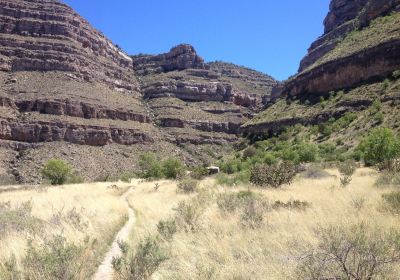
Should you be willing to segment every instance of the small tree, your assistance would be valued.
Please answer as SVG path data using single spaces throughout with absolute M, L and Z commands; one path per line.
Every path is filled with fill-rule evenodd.
M 366 137 L 362 140 L 358 148 L 358 149 L 362 151 L 364 160 L 366 164 L 370 166 L 375 165 L 384 161 L 395 158 L 396 156 L 400 154 L 400 142 L 395 136 L 392 130 L 388 128 L 379 128 L 374 130 Z
M 52 185 L 61 185 L 65 183 L 67 181 L 68 177 L 72 175 L 72 167 L 67 163 L 62 160 L 58 159 L 50 159 L 44 166 L 41 172 L 42 174 L 45 178 L 49 179 Z
M 169 158 L 162 162 L 162 170 L 165 177 L 169 179 L 177 179 L 183 176 L 185 172 L 185 167 L 184 165 L 179 159 L 175 158 Z
M 138 161 L 139 173 L 138 175 L 143 178 L 161 178 L 162 176 L 162 170 L 160 162 L 154 153 L 145 153 L 140 155 Z

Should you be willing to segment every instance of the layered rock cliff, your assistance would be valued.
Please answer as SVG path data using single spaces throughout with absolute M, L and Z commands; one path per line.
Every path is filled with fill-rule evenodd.
M 40 180 L 39 167 L 48 159 L 54 157 L 66 159 L 87 178 L 95 179 L 100 174 L 106 176 L 118 174 L 134 169 L 135 158 L 143 151 L 151 150 L 168 155 L 177 155 L 190 164 L 198 163 L 218 156 L 240 138 L 240 126 L 258 112 L 271 97 L 271 90 L 277 83 L 273 78 L 249 69 L 225 63 L 206 64 L 192 46 L 184 44 L 175 47 L 165 54 L 128 56 L 68 6 L 56 0 L 0 0 L 0 174 L 6 172 L 21 182 L 36 182 Z M 218 150 L 209 148 L 219 144 Z
M 400 0 L 358 0 L 354 1 L 332 0 L 330 6 L 330 10 L 324 22 L 325 33 L 312 44 L 307 55 L 300 63 L 299 73 L 286 81 L 282 87 L 282 93 L 286 100 L 282 99 L 278 102 L 269 106 L 265 111 L 246 124 L 243 128 L 247 133 L 268 134 L 284 131 L 287 127 L 298 125 L 310 126 L 331 123 L 348 113 L 365 114 L 373 104 L 378 102 L 384 110 L 386 125 L 392 127 L 396 127 L 395 114 L 396 116 L 399 96 L 396 92 L 398 85 L 400 62 Z M 366 119 L 364 128 L 370 128 L 372 121 L 368 123 Z

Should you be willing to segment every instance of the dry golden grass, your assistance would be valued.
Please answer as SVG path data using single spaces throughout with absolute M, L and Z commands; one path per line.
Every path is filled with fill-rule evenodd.
M 131 236 L 131 244 L 134 244 L 146 235 L 154 233 L 157 229 L 156 225 L 161 220 L 174 215 L 173 208 L 182 200 L 189 196 L 177 193 L 177 182 L 164 180 L 164 181 L 151 182 L 143 181 L 137 184 L 128 197 L 128 201 L 131 207 L 135 210 L 136 218 L 136 223 Z M 157 183 L 159 186 L 157 192 L 154 188 Z
M 127 208 L 126 204 L 121 203 L 120 199 L 121 193 L 131 185 L 118 182 L 119 190 L 107 188 L 111 183 L 94 183 L 92 184 L 83 184 L 41 188 L 37 190 L 22 190 L 0 193 L 0 203 L 10 201 L 12 209 L 27 201 L 32 201 L 32 217 L 39 220 L 39 228 L 33 231 L 29 228 L 9 230 L 0 236 L 0 263 L 4 263 L 13 254 L 19 262 L 25 256 L 28 239 L 33 239 L 34 244 L 39 244 L 53 236 L 61 234 L 70 242 L 81 245 L 85 239 L 95 243 L 92 254 L 95 259 L 92 267 L 84 268 L 94 272 L 97 264 L 101 259 L 113 239 L 115 234 L 126 220 Z
M 286 201 L 291 200 L 301 200 L 311 202 L 311 207 L 306 211 L 286 210 L 274 210 L 264 213 L 264 223 L 260 228 L 252 229 L 241 226 L 241 213 L 231 214 L 225 214 L 220 211 L 215 204 L 211 205 L 203 217 L 202 227 L 198 232 L 192 233 L 181 232 L 176 235 L 171 245 L 172 251 L 172 256 L 155 275 L 154 279 L 298 279 L 295 271 L 300 256 L 318 242 L 315 230 L 333 225 L 349 225 L 363 221 L 367 223 L 384 229 L 395 228 L 400 229 L 399 217 L 391 215 L 386 212 L 379 211 L 382 200 L 381 195 L 391 190 L 385 189 L 379 189 L 373 186 L 377 176 L 375 172 L 369 169 L 359 169 L 348 187 L 341 189 L 337 172 L 333 170 L 328 171 L 334 176 L 316 180 L 298 178 L 293 185 L 276 190 L 256 190 L 272 202 L 276 200 Z M 219 191 L 232 191 L 232 189 L 219 188 Z M 364 201 L 363 205 L 359 207 L 360 201 Z
M 219 210 L 215 198 L 218 193 L 245 191 L 247 187 L 234 188 L 215 186 L 214 179 L 207 179 L 201 182 L 201 188 L 210 190 L 215 194 L 210 199 L 202 216 L 199 230 L 192 232 L 178 231 L 168 245 L 171 251 L 169 260 L 165 261 L 151 278 L 158 279 L 297 279 L 296 267 L 302 254 L 317 244 L 316 230 L 334 225 L 351 225 L 362 221 L 384 229 L 395 228 L 400 230 L 399 217 L 381 210 L 382 194 L 393 190 L 374 187 L 378 174 L 370 169 L 363 168 L 357 171 L 350 185 L 345 188 L 340 187 L 339 175 L 336 170 L 328 170 L 332 176 L 321 179 L 306 179 L 298 177 L 294 183 L 281 189 L 253 189 L 272 203 L 277 200 L 283 201 L 296 200 L 307 201 L 312 205 L 305 211 L 282 209 L 265 211 L 262 226 L 255 228 L 244 227 L 241 222 L 242 210 L 231 213 L 225 213 Z M 127 206 L 121 203 L 120 196 L 123 190 L 119 191 L 108 189 L 108 183 L 97 183 L 49 188 L 45 191 L 23 190 L 0 194 L 0 202 L 11 201 L 14 206 L 32 199 L 33 207 L 32 215 L 47 222 L 36 238 L 42 239 L 61 232 L 69 240 L 79 243 L 87 237 L 100 240 L 97 255 L 102 256 L 115 233 L 122 225 L 122 218 L 127 212 Z M 132 247 L 149 234 L 154 234 L 157 230 L 156 226 L 159 221 L 176 215 L 174 209 L 181 200 L 190 199 L 192 195 L 177 193 L 177 183 L 173 181 L 160 181 L 156 182 L 136 181 L 131 184 L 119 184 L 125 188 L 134 185 L 127 199 L 130 206 L 134 208 L 137 220 L 128 243 Z M 23 256 L 28 236 L 24 231 L 10 233 L 0 240 L 0 262 L 14 253 L 19 259 Z M 77 209 L 87 226 L 84 230 L 77 228 L 69 219 L 63 219 L 61 224 L 54 224 L 54 214 L 61 210 L 65 214 L 72 209 Z M 155 183 L 159 184 L 159 188 L 155 190 Z

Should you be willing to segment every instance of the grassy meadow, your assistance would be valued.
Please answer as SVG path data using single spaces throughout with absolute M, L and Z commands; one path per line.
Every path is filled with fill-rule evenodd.
M 375 232 L 400 232 L 399 214 L 389 209 L 382 196 L 396 190 L 396 186 L 377 186 L 376 181 L 381 175 L 372 168 L 359 168 L 352 177 L 351 182 L 345 187 L 341 187 L 340 174 L 336 169 L 328 169 L 313 176 L 308 172 L 297 175 L 293 183 L 277 189 L 256 187 L 244 184 L 232 187 L 218 184 L 216 178 L 210 177 L 200 181 L 192 191 L 185 192 L 178 188 L 179 181 L 166 180 L 154 181 L 134 180 L 130 183 L 98 183 L 43 187 L 33 190 L 15 190 L 0 193 L 1 212 L 0 221 L 0 258 L 2 279 L 35 279 L 37 267 L 32 267 L 32 257 L 45 261 L 40 255 L 44 250 L 37 249 L 36 254 L 32 254 L 32 248 L 40 248 L 55 236 L 64 236 L 66 244 L 60 254 L 67 257 L 70 250 L 63 250 L 72 244 L 81 249 L 74 256 L 74 262 L 61 262 L 63 274 L 68 270 L 70 278 L 61 277 L 56 279 L 90 279 L 117 232 L 127 219 L 128 206 L 134 208 L 137 220 L 129 240 L 120 245 L 125 255 L 113 263 L 116 270 L 114 279 L 315 279 L 301 276 L 304 260 L 313 250 L 321 245 L 321 232 L 330 228 L 350 229 L 362 223 L 366 236 Z M 385 273 L 370 279 L 397 279 L 400 275 L 400 267 L 397 263 L 384 268 Z M 23 269 L 29 269 L 31 278 L 16 278 Z M 121 200 L 121 195 L 130 187 L 126 205 Z M 343 277 L 327 269 L 325 277 Z M 13 278 L 9 268 L 14 258 L 16 266 Z M 85 259 L 83 267 L 77 265 Z

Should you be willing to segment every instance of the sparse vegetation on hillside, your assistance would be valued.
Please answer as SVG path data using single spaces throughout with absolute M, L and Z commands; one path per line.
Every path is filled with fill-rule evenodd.
M 386 16 L 377 18 L 371 22 L 369 26 L 361 30 L 355 30 L 347 35 L 337 46 L 314 64 L 307 68 L 305 72 L 327 62 L 348 56 L 365 49 L 373 47 L 385 42 L 399 38 L 400 13 L 394 12 L 393 14 Z

